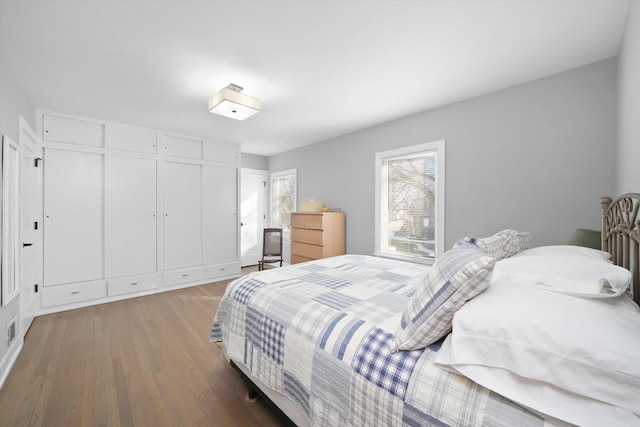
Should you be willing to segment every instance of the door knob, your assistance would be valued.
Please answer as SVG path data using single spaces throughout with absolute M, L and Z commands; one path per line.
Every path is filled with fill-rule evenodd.
M 23 243 L 23 247 L 33 246 L 32 245 L 34 244 L 32 243 Z

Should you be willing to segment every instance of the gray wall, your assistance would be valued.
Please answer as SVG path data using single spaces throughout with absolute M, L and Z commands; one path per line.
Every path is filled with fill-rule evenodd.
M 640 168 L 637 163 L 640 158 L 640 101 L 640 51 L 640 4 L 636 2 L 630 2 L 624 36 L 620 54 L 619 67 L 619 102 L 618 153 L 619 171 L 616 194 L 621 194 L 629 192 L 640 192 Z
M 575 228 L 599 228 L 599 197 L 613 193 L 616 178 L 612 172 L 615 163 L 617 58 L 602 61 L 535 81 L 429 111 L 270 157 L 269 172 L 298 168 L 298 202 L 308 199 L 322 200 L 325 205 L 343 209 L 347 217 L 347 252 L 369 254 L 374 251 L 374 156 L 375 152 L 442 139 L 446 140 L 446 216 L 445 239 L 447 248 L 462 236 L 487 236 L 505 228 L 534 231 L 534 245 L 566 243 Z
M 242 153 L 241 156 L 241 168 L 248 168 L 262 170 L 268 170 L 268 158 L 264 156 L 256 155 L 252 154 Z
M 8 70 L 0 56 L 0 134 L 7 135 L 17 143 L 19 134 L 19 116 L 22 115 L 28 122 L 31 127 L 35 130 L 35 108 L 13 75 Z M 18 314 L 19 308 L 19 301 L 20 295 L 11 301 L 8 306 L 0 306 L 0 362 L 3 362 L 2 369 L 6 368 L 8 351 L 6 340 L 6 329 L 12 319 Z M 0 375 L 1 377 L 4 373 L 0 368 Z M 24 331 L 18 331 L 19 337 Z M 18 338 L 14 343 L 20 342 Z

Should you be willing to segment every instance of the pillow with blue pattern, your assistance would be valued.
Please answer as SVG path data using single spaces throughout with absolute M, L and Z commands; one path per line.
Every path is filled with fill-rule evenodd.
M 446 252 L 439 257 L 426 276 L 410 300 L 406 309 L 403 314 L 390 348 L 392 352 L 400 350 L 414 350 L 424 348 L 446 335 L 451 330 L 453 314 L 468 301 L 480 293 L 488 286 L 495 263 L 494 258 L 488 256 L 476 245 L 470 243 L 460 245 L 454 249 Z

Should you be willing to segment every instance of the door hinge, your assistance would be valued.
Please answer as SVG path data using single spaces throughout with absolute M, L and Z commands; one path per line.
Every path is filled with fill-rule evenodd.
M 35 158 L 34 161 L 34 166 L 37 167 L 39 166 L 39 161 L 43 160 L 40 158 Z
M 38 284 L 35 284 L 34 287 L 34 292 L 37 293 L 38 293 Z
M 36 220 L 34 223 L 34 230 L 37 230 L 38 228 L 38 223 Z
M 266 181 L 262 181 L 263 185 L 263 187 L 267 188 L 266 187 Z

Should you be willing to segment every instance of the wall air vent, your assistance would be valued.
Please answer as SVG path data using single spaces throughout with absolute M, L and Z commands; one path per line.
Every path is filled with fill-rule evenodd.
M 10 323 L 7 327 L 7 348 L 9 348 L 13 342 L 14 342 L 17 335 L 17 317 L 15 317 Z

